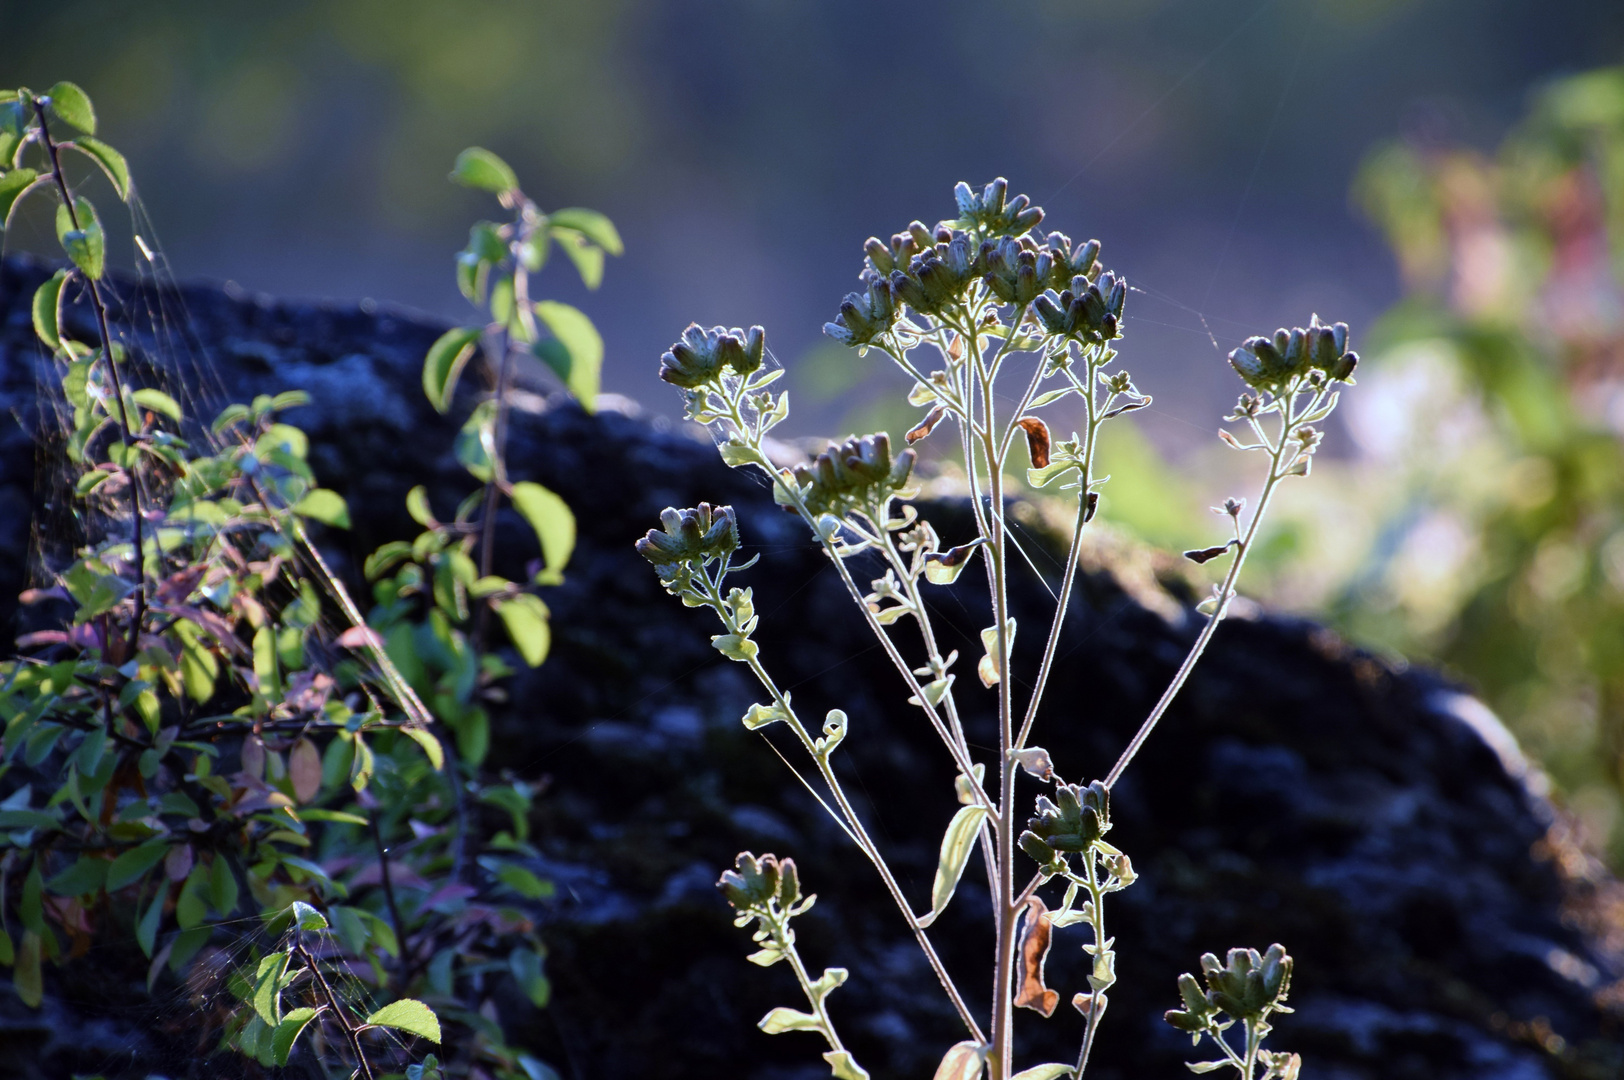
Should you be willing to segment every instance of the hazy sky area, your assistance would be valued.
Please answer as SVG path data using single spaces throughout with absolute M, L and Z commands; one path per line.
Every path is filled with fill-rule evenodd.
M 1124 358 L 1157 400 L 1142 428 L 1170 452 L 1207 440 L 1238 386 L 1219 357 L 1246 335 L 1320 314 L 1365 326 L 1398 295 L 1392 258 L 1348 202 L 1348 180 L 1370 145 L 1393 136 L 1494 146 L 1538 81 L 1624 58 L 1624 4 L 1614 0 L 1160 0 L 1048 3 L 595 0 L 570 3 L 354 0 L 266 3 L 62 1 L 6 5 L 0 81 L 42 88 L 63 77 L 79 82 L 98 103 L 105 137 L 126 152 L 176 277 L 226 279 L 275 295 L 392 301 L 456 319 L 473 314 L 455 290 L 450 263 L 472 220 L 497 209 L 443 179 L 457 150 L 479 142 L 507 157 L 543 206 L 587 205 L 611 214 L 628 244 L 597 294 L 586 294 L 562 259 L 549 266 L 535 292 L 579 304 L 606 337 L 605 386 L 669 414 L 679 402 L 654 376 L 658 355 L 687 322 L 766 325 L 775 356 L 792 367 L 824 342 L 820 329 L 855 282 L 862 239 L 951 214 L 951 184 L 1003 175 L 1049 210 L 1048 227 L 1104 241 L 1105 261 L 1146 292 L 1131 296 Z M 824 357 L 795 371 L 795 434 L 828 433 L 886 377 L 873 359 Z M 42 249 L 42 225 L 22 226 L 7 242 Z

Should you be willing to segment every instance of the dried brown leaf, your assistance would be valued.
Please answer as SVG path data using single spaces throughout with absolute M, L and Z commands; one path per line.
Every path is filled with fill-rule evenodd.
M 1051 1016 L 1058 1004 L 1060 996 L 1058 992 L 1047 987 L 1044 982 L 1044 966 L 1051 942 L 1051 925 L 1046 906 L 1041 898 L 1034 895 L 1028 900 L 1028 908 L 1023 923 L 1020 949 L 1023 967 L 1022 985 L 1015 1001 L 1015 1005 L 1032 1009 L 1047 1018 Z
M 1049 431 L 1044 421 L 1037 417 L 1027 416 L 1017 421 L 1018 426 L 1022 428 L 1027 437 L 1032 467 L 1038 469 L 1046 468 L 1050 464 L 1051 454 L 1051 444 Z

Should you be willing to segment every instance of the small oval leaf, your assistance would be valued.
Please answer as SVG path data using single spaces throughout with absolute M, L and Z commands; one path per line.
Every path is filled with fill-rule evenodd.
M 53 85 L 45 96 L 50 99 L 50 107 L 61 120 L 88 135 L 95 134 L 97 124 L 95 112 L 90 99 L 81 88 L 72 82 L 62 81 Z
M 457 156 L 450 177 L 452 181 L 464 186 L 500 194 L 518 189 L 516 175 L 508 164 L 495 154 L 481 147 L 471 147 L 464 150 Z
M 587 412 L 594 412 L 600 384 L 600 374 L 604 351 L 602 338 L 589 318 L 571 305 L 550 301 L 535 303 L 535 313 L 544 322 L 563 352 L 557 349 L 537 350 L 538 355 L 548 363 Z
M 32 306 L 32 319 L 36 334 L 44 344 L 54 352 L 60 348 L 60 306 L 62 289 L 67 279 L 67 270 L 58 270 L 53 276 L 39 287 L 34 296 Z
M 432 344 L 425 357 L 422 378 L 426 395 L 437 411 L 444 413 L 448 411 L 458 379 L 483 331 L 476 327 L 457 327 L 446 332 Z
M 69 142 L 63 142 L 62 146 L 77 150 L 89 157 L 103 170 L 122 200 L 128 201 L 130 197 L 130 176 L 127 163 L 122 154 L 107 144 L 89 136 L 83 136 Z
M 538 584 L 556 584 L 562 581 L 562 572 L 571 557 L 576 541 L 577 526 L 574 514 L 560 496 L 540 484 L 523 481 L 512 485 L 511 498 L 515 507 L 536 533 L 544 558 L 544 569 L 537 579 Z
M 555 226 L 573 229 L 610 254 L 618 256 L 623 253 L 623 245 L 617 230 L 608 217 L 599 212 L 584 208 L 573 207 L 559 210 L 549 215 L 549 223 Z
M 441 1040 L 441 1030 L 439 1021 L 434 1011 L 417 999 L 405 998 L 387 1005 L 368 1016 L 365 1023 L 370 1026 L 387 1027 L 408 1032 L 438 1044 Z

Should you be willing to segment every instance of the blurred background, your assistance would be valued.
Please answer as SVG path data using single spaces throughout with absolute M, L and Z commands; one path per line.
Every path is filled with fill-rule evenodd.
M 1444 667 L 1479 690 L 1544 766 L 1593 847 L 1624 865 L 1624 67 L 1624 5 L 1612 0 L 1169 0 L 991 3 L 585 0 L 285 0 L 278 2 L 62 0 L 6 7 L 0 69 L 8 85 L 77 80 L 97 102 L 105 136 L 127 153 L 157 237 L 176 277 L 230 280 L 253 292 L 395 303 L 463 320 L 450 262 L 473 219 L 494 209 L 444 179 L 455 152 L 478 142 L 505 156 L 544 207 L 593 206 L 615 219 L 627 248 L 590 295 L 566 265 L 549 267 L 539 291 L 586 309 L 606 338 L 605 387 L 670 417 L 680 403 L 654 376 L 658 355 L 687 322 L 764 325 L 796 397 L 790 433 L 804 437 L 912 423 L 891 372 L 828 343 L 819 330 L 857 279 L 862 239 L 951 214 L 951 184 L 1002 175 L 1049 210 L 1047 226 L 1103 240 L 1105 261 L 1132 282 L 1123 359 L 1157 404 L 1117 427 L 1106 449 L 1106 511 L 1120 528 L 1160 546 L 1193 547 L 1222 538 L 1203 508 L 1251 486 L 1240 458 L 1212 437 L 1239 386 L 1221 357 L 1245 336 L 1319 315 L 1351 322 L 1364 362 L 1311 482 L 1288 490 L 1248 588 L 1276 606 L 1327 620 L 1363 646 Z M 24 221 L 6 237 L 9 249 L 49 249 L 44 222 Z

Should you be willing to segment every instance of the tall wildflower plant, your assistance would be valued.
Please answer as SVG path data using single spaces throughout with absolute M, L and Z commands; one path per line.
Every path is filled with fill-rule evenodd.
M 1038 231 L 1044 212 L 998 179 L 979 191 L 957 185 L 957 217 L 866 241 L 860 291 L 848 295 L 825 332 L 862 354 L 881 353 L 913 380 L 909 401 L 923 413 L 897 446 L 885 432 L 853 437 L 792 468 L 769 459 L 766 439 L 789 414 L 788 394 L 771 388 L 783 371 L 766 368 L 764 330 L 689 327 L 662 359 L 660 376 L 683 391 L 688 418 L 712 428 L 728 465 L 759 470 L 771 481 L 776 501 L 805 521 L 896 669 L 908 706 L 937 734 L 953 774 L 942 790 L 961 804 L 943 836 L 930 897 L 910 897 L 849 799 L 833 762 L 853 720 L 835 708 L 816 726 L 776 682 L 757 644 L 754 591 L 729 584 L 741 538 L 732 508 L 707 505 L 663 512 L 661 526 L 636 543 L 670 593 L 720 619 L 715 649 L 749 668 L 767 696 L 741 718 L 748 729 L 786 724 L 823 780 L 822 804 L 872 865 L 960 1018 L 966 1036 L 941 1057 L 937 1080 L 1046 1080 L 1083 1076 L 1115 980 L 1116 956 L 1106 925 L 1107 898 L 1137 879 L 1128 856 L 1109 843 L 1111 792 L 1181 689 L 1229 608 L 1240 573 L 1280 483 L 1307 475 L 1326 419 L 1357 364 L 1344 324 L 1308 326 L 1247 339 L 1228 359 L 1247 387 L 1219 436 L 1267 462 L 1254 505 L 1233 498 L 1217 509 L 1230 536 L 1185 555 L 1199 563 L 1229 558 L 1222 582 L 1196 609 L 1206 622 L 1162 696 L 1104 778 L 1067 783 L 1034 735 L 1076 575 L 1080 540 L 1098 505 L 1097 449 L 1103 424 L 1151 403 L 1117 362 L 1128 284 L 1100 263 L 1101 244 Z M 1215 1044 L 1219 1057 L 1190 1066 L 1198 1072 L 1232 1069 L 1246 1079 L 1296 1077 L 1298 1056 L 1261 1048 L 1273 1013 L 1284 1011 L 1293 962 L 1279 945 L 1201 958 L 1204 984 L 1187 975 L 1178 984 L 1183 1006 L 1166 1017 L 1177 1029 Z M 811 906 L 791 859 L 745 852 L 718 883 L 742 927 L 754 925 L 756 964 L 790 964 L 810 1009 L 774 1008 L 759 1024 L 766 1032 L 809 1031 L 828 1043 L 823 1057 L 840 1080 L 867 1077 L 837 1032 L 827 1001 L 848 973 L 833 967 L 814 978 L 797 952 L 792 920 Z M 1074 493 L 1070 551 L 1032 689 L 1021 701 L 1007 677 L 1018 633 L 1010 608 L 1006 474 L 1024 455 L 1030 484 Z M 931 942 L 929 929 L 950 903 L 973 850 L 982 850 L 996 922 L 990 1015 L 975 1014 Z M 1077 1060 L 1019 1068 L 1012 1058 L 1014 1020 L 1022 1008 L 1052 1018 L 1062 994 L 1045 983 L 1044 964 L 1054 930 L 1084 925 L 1091 972 L 1070 999 L 1081 1018 Z M 976 535 L 944 538 L 913 507 L 916 442 L 953 438 L 970 488 Z M 956 651 L 943 654 L 927 602 L 928 590 L 953 587 L 979 554 L 993 613 L 970 683 L 959 680 Z M 995 696 L 999 747 L 990 758 L 968 742 L 960 713 L 962 693 Z M 1054 439 L 1043 411 L 1063 403 L 1083 408 L 1083 430 Z M 852 575 L 852 557 L 877 552 L 885 571 L 865 589 Z

